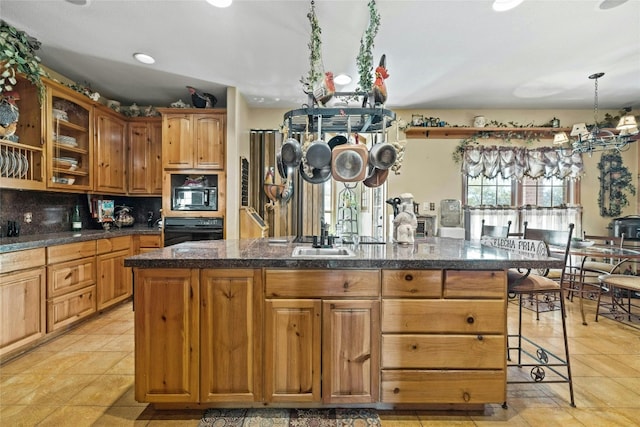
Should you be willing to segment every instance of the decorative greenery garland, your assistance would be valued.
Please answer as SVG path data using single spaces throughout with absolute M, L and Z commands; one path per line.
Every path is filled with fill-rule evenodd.
M 315 11 L 314 1 L 312 0 L 310 12 L 306 14 L 311 26 L 311 32 L 310 39 L 308 46 L 310 53 L 309 57 L 310 67 L 307 78 L 306 80 L 302 79 L 303 84 L 307 87 L 307 89 L 312 91 L 313 85 L 321 80 L 323 76 L 323 69 L 321 49 L 321 30 Z
M 17 82 L 16 75 L 18 73 L 22 74 L 33 84 L 37 87 L 41 102 L 44 98 L 45 88 L 40 76 L 47 75 L 40 65 L 41 59 L 34 53 L 40 46 L 40 42 L 23 32 L 8 24 L 4 21 L 0 21 L 0 64 L 2 64 L 2 71 L 0 74 L 0 93 L 12 91 Z
M 369 14 L 369 22 L 365 33 L 361 39 L 359 52 L 356 59 L 359 76 L 358 91 L 362 91 L 367 92 L 371 91 L 373 84 L 373 54 L 372 50 L 374 46 L 374 40 L 380 25 L 380 15 L 377 9 L 375 0 L 370 0 L 368 4 Z
M 616 217 L 621 214 L 622 208 L 629 205 L 629 201 L 625 192 L 627 191 L 632 195 L 636 195 L 636 189 L 632 182 L 632 175 L 627 168 L 623 165 L 623 161 L 619 152 L 612 150 L 603 153 L 598 164 L 600 186 L 598 201 L 601 217 Z M 605 205 L 608 201 L 609 208 Z

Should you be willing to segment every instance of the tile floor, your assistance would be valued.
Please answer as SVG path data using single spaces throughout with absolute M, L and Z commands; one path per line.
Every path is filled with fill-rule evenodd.
M 87 322 L 68 333 L 0 367 L 0 426 L 197 426 L 203 411 L 156 411 L 149 405 L 136 402 L 133 397 L 134 375 L 133 315 L 130 301 Z M 590 320 L 587 326 L 582 326 L 577 302 L 568 303 L 568 322 L 576 404 L 576 409 L 569 406 L 567 384 L 508 385 L 509 408 L 505 410 L 499 404 L 486 406 L 483 413 L 404 411 L 381 411 L 382 427 L 457 426 L 485 426 L 489 425 L 522 426 L 640 426 L 640 330 L 603 317 L 598 323 L 592 322 L 595 306 L 588 301 L 586 308 Z M 533 312 L 525 311 L 525 327 L 539 336 L 551 336 L 560 324 L 558 311 L 543 313 L 536 323 Z M 547 338 L 552 351 L 561 349 L 562 338 Z M 509 326 L 515 325 L 517 309 L 509 305 Z

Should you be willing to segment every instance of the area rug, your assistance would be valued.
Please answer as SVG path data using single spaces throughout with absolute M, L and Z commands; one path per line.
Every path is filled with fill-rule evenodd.
M 284 409 L 260 408 L 258 409 L 208 409 L 199 423 L 199 427 L 344 427 L 379 427 L 381 423 L 377 411 L 370 409 L 346 409 L 342 408 L 320 409 Z

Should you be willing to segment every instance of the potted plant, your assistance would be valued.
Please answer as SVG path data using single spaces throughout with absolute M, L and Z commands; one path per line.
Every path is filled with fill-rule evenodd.
M 41 61 L 35 52 L 40 46 L 40 42 L 25 33 L 8 24 L 4 21 L 0 21 L 0 67 L 0 95 L 5 92 L 13 91 L 17 81 L 17 74 L 22 74 L 33 84 L 37 87 L 40 96 L 40 100 L 44 99 L 45 88 L 40 76 L 46 75 L 40 64 Z

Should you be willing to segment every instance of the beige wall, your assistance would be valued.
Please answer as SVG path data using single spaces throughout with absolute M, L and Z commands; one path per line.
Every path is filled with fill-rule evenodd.
M 448 198 L 461 199 L 462 179 L 459 165 L 452 160 L 452 154 L 459 141 L 458 139 L 411 139 L 407 142 L 404 162 L 399 175 L 390 174 L 388 180 L 388 194 L 392 196 L 407 192 L 413 193 L 417 203 L 429 202 L 435 202 L 437 207 L 440 200 Z M 593 110 L 408 110 L 394 110 L 398 118 L 410 121 L 412 114 L 421 114 L 426 117 L 439 117 L 452 125 L 470 126 L 475 115 L 484 115 L 488 121 L 493 120 L 502 123 L 514 122 L 520 125 L 548 123 L 554 116 L 558 118 L 562 127 L 568 127 L 577 122 L 593 123 Z M 597 204 L 599 185 L 597 164 L 600 158 L 600 152 L 591 157 L 584 155 L 585 174 L 580 183 L 582 202 L 584 208 L 583 225 L 584 229 L 593 234 L 607 232 L 606 227 L 611 219 L 600 217 Z M 282 123 L 286 109 L 250 109 L 246 124 L 253 129 L 277 129 Z M 632 144 L 631 149 L 623 153 L 624 163 L 634 177 L 638 176 L 640 162 L 638 144 Z M 638 214 L 638 195 L 631 197 L 631 205 L 624 209 L 623 215 Z M 532 148 L 551 145 L 551 140 L 542 140 L 529 145 Z M 613 115 L 617 115 L 619 111 L 599 111 L 599 117 L 603 117 L 608 112 Z M 499 140 L 489 140 L 487 144 L 500 145 L 506 144 Z M 389 139 L 393 141 L 396 137 L 395 130 L 390 130 Z M 403 139 L 404 135 L 400 132 L 399 139 Z

